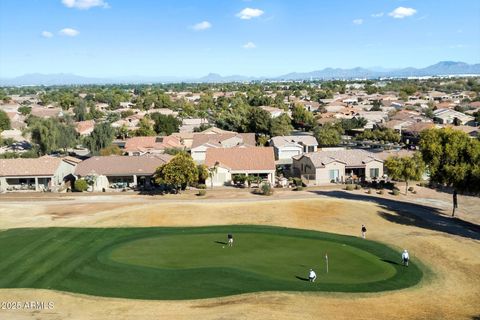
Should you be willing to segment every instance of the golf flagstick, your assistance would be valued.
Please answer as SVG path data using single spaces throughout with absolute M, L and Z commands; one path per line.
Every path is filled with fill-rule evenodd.
M 326 264 L 326 271 L 328 274 L 329 270 L 328 261 L 328 256 L 326 252 L 325 256 Z

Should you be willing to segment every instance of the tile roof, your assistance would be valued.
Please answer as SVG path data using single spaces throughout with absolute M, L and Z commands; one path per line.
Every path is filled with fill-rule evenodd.
M 245 133 L 227 132 L 229 133 L 213 134 L 202 133 L 194 134 L 193 136 L 192 149 L 202 145 L 207 144 L 213 147 L 223 147 L 222 142 L 232 138 L 237 137 L 241 139 L 241 145 L 252 146 L 256 145 L 255 137 L 255 133 Z
M 234 170 L 275 170 L 275 165 L 274 152 L 272 147 L 239 147 L 237 148 L 207 148 L 206 154 L 205 165 L 209 167 L 213 166 L 218 162 L 220 166 Z
M 293 143 L 297 143 L 308 146 L 318 146 L 318 142 L 314 136 L 306 135 L 299 135 L 297 136 L 278 136 L 271 138 L 271 142 L 273 146 L 277 147 L 281 147 L 287 144 Z
M 83 176 L 91 174 L 104 175 L 152 175 L 158 167 L 170 161 L 172 157 L 172 155 L 162 154 L 161 155 L 149 156 L 138 156 L 134 157 L 126 156 L 98 156 L 92 157 L 82 162 L 76 167 L 75 174 Z
M 179 138 L 174 136 L 157 137 L 155 136 L 143 136 L 141 137 L 133 137 L 126 140 L 125 146 L 125 150 L 128 152 L 140 151 L 141 152 L 146 152 L 154 150 L 163 150 L 166 148 L 182 148 L 181 142 Z
M 0 176 L 8 177 L 9 176 L 53 176 L 61 163 L 63 158 L 59 158 L 48 156 L 44 156 L 39 158 L 31 158 L 25 159 L 20 158 L 14 159 L 0 159 Z
M 85 134 L 89 134 L 94 131 L 95 121 L 93 120 L 87 120 L 85 121 L 80 121 L 76 123 L 76 125 L 75 130 L 81 135 Z
M 354 150 L 330 150 L 326 151 L 322 150 L 317 152 L 311 153 L 305 153 L 305 154 L 293 157 L 294 160 L 298 160 L 304 157 L 308 157 L 316 167 L 323 167 L 327 164 L 335 161 L 343 163 L 348 167 L 362 167 L 367 163 L 375 160 L 383 162 L 383 161 L 376 157 L 374 153 L 363 150 L 352 149 Z

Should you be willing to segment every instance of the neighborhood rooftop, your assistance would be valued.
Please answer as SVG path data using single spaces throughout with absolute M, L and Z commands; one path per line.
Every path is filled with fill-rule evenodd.
M 74 173 L 81 176 L 86 176 L 91 174 L 102 175 L 152 175 L 158 167 L 168 162 L 173 157 L 164 153 L 160 155 L 150 156 L 137 156 L 133 157 L 123 156 L 98 156 L 92 157 L 78 164 Z
M 235 170 L 275 170 L 275 162 L 273 148 L 269 147 L 241 147 L 237 148 L 211 148 L 207 149 L 206 156 L 205 165 L 212 168 L 217 162 L 220 166 Z

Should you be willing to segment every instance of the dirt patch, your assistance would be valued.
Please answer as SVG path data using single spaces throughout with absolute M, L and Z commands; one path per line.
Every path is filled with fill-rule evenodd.
M 141 319 L 154 317 L 164 319 L 316 319 L 470 319 L 480 312 L 480 242 L 471 238 L 412 224 L 395 223 L 384 218 L 379 212 L 386 212 L 392 216 L 399 216 L 398 212 L 389 210 L 373 202 L 337 199 L 298 192 L 299 199 L 282 200 L 274 198 L 265 199 L 247 195 L 240 200 L 231 201 L 207 199 L 191 201 L 186 194 L 186 201 L 166 200 L 157 201 L 151 198 L 133 197 L 127 201 L 116 197 L 93 201 L 74 199 L 67 207 L 62 203 L 48 202 L 1 203 L 0 228 L 63 226 L 107 227 L 122 226 L 188 226 L 235 224 L 261 224 L 310 229 L 359 236 L 361 224 L 367 225 L 367 237 L 387 243 L 398 249 L 408 248 L 413 259 L 419 259 L 433 271 L 418 286 L 398 291 L 368 294 L 290 293 L 267 292 L 212 299 L 183 301 L 149 301 L 103 298 L 46 290 L 22 289 L 0 289 L 0 301 L 54 301 L 55 309 L 42 311 L 22 310 L 0 310 L 0 319 Z

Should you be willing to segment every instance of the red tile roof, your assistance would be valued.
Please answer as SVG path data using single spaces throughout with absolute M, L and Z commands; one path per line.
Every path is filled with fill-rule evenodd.
M 159 137 L 151 136 L 144 136 L 142 137 L 134 137 L 127 140 L 125 146 L 125 150 L 128 152 L 132 152 L 137 151 L 146 152 L 150 150 L 163 150 L 166 148 L 182 148 L 181 142 L 179 138 L 174 136 Z
M 237 147 L 235 148 L 208 148 L 206 152 L 205 166 L 212 167 L 218 162 L 220 166 L 234 170 L 275 170 L 275 161 L 273 147 Z
M 137 156 L 133 157 L 129 156 L 100 156 L 92 157 L 78 164 L 75 171 L 75 174 L 83 176 L 91 174 L 119 176 L 124 175 L 152 175 L 158 167 L 170 161 L 172 156 L 165 154 L 150 156 Z
M 0 159 L 0 176 L 8 177 L 9 176 L 53 176 L 60 165 L 63 159 L 48 156 L 44 156 L 39 158 L 25 159 L 17 158 L 19 159 Z

